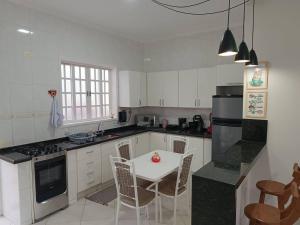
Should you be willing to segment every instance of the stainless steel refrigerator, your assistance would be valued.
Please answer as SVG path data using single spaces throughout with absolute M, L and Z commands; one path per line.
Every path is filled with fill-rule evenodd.
M 224 95 L 217 95 L 213 97 L 212 120 L 212 155 L 212 160 L 216 162 L 223 162 L 225 155 L 226 151 L 237 142 L 242 139 L 242 125 L 243 103 L 243 95 L 232 95 L 228 96 Z

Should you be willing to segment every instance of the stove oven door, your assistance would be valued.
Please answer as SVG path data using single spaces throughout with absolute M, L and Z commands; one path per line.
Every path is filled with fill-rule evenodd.
M 36 202 L 38 203 L 42 203 L 54 197 L 62 194 L 66 192 L 67 188 L 66 165 L 66 155 L 57 157 L 41 161 L 35 162 L 34 167 L 35 176 L 35 180 Z

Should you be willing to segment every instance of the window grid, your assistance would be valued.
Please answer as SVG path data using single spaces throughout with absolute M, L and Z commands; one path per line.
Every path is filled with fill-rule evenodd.
M 111 80 L 110 76 L 111 70 L 97 67 L 86 66 L 77 64 L 63 63 L 61 65 L 62 89 L 62 98 L 63 112 L 66 122 L 100 119 L 106 119 L 111 117 Z

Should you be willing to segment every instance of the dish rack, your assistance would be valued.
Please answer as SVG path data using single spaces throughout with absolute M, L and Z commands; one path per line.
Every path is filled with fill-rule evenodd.
M 68 135 L 68 137 L 70 141 L 75 143 L 78 144 L 82 144 L 90 142 L 94 142 L 96 137 L 98 137 L 93 133 L 78 133 L 74 134 Z

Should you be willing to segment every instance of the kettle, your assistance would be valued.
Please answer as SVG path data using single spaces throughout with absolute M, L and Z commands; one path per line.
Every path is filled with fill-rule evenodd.
M 196 124 L 196 131 L 199 132 L 203 132 L 204 127 L 204 123 L 202 118 L 201 115 L 194 115 L 193 120 L 194 124 Z

